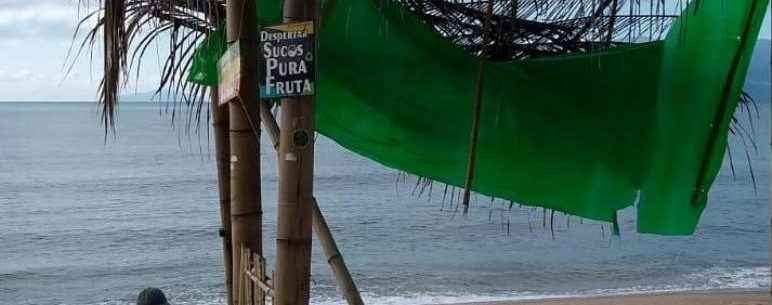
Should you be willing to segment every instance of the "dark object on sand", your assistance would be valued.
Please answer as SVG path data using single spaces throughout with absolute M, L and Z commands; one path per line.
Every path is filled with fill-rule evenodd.
M 169 305 L 166 298 L 164 294 L 161 289 L 155 288 L 146 288 L 140 292 L 139 296 L 138 296 L 136 304 L 139 305 Z

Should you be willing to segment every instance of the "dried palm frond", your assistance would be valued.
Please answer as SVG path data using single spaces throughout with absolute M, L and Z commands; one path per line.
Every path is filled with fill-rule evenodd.
M 126 7 L 124 2 L 120 0 L 105 0 L 104 7 L 103 29 L 104 53 L 104 78 L 100 85 L 102 94 L 101 93 L 100 100 L 104 106 L 103 118 L 105 125 L 114 126 L 114 110 L 117 103 L 117 86 L 119 85 L 122 71 L 121 66 L 125 66 L 126 62 L 126 53 L 122 51 L 128 48 L 128 40 L 124 26 L 125 11 Z
M 590 52 L 626 44 L 661 40 L 668 32 L 672 23 L 689 1 L 684 0 L 463 0 L 459 1 L 437 0 L 400 0 L 440 33 L 471 53 L 479 55 L 485 47 L 486 57 L 496 60 L 507 60 L 551 56 L 582 52 Z
M 459 1 L 439 0 L 392 0 L 405 5 L 444 36 L 473 54 L 480 55 L 484 47 L 488 58 L 505 60 L 550 56 L 604 49 L 618 45 L 662 39 L 677 14 L 686 4 L 686 0 L 470 0 Z M 192 63 L 192 56 L 198 43 L 224 19 L 224 0 L 80 0 L 81 6 L 87 8 L 96 3 L 96 9 L 83 18 L 76 29 L 76 35 L 86 24 L 93 24 L 78 47 L 73 60 L 88 46 L 93 53 L 101 31 L 104 50 L 104 75 L 99 87 L 99 100 L 102 105 L 103 122 L 106 127 L 114 125 L 119 93 L 132 70 L 138 79 L 142 60 L 150 46 L 168 40 L 168 46 L 161 69 L 161 77 L 156 92 L 157 97 L 164 94 L 175 98 L 171 106 L 173 119 L 178 106 L 185 105 L 191 109 L 186 123 L 197 122 L 202 110 L 201 104 L 208 89 L 185 81 L 188 69 Z M 490 26 L 484 27 L 487 20 Z
M 216 25 L 224 18 L 224 10 L 221 1 L 208 0 L 80 0 L 80 7 L 88 9 L 96 7 L 81 19 L 76 28 L 74 38 L 86 27 L 90 26 L 77 46 L 74 41 L 68 56 L 73 65 L 86 48 L 90 49 L 91 57 L 99 42 L 103 45 L 103 76 L 99 86 L 99 101 L 102 106 L 102 118 L 106 128 L 114 127 L 119 93 L 133 71 L 136 81 L 140 78 L 142 61 L 150 47 L 164 44 L 168 45 L 161 68 L 161 74 L 155 93 L 156 97 L 173 97 L 170 105 L 173 121 L 179 106 L 186 105 L 189 110 L 186 125 L 198 124 L 202 111 L 207 109 L 201 106 L 207 95 L 207 88 L 186 81 L 187 73 L 191 65 L 195 49 L 207 34 L 214 30 Z
M 486 57 L 496 60 L 511 60 L 596 51 L 627 44 L 661 40 L 668 32 L 672 23 L 689 2 L 688 0 L 383 0 L 401 3 L 444 36 L 472 54 L 480 55 L 485 48 Z M 98 43 L 103 43 L 103 77 L 98 88 L 103 120 L 106 128 L 114 126 L 119 93 L 132 71 L 136 80 L 140 77 L 141 64 L 150 46 L 168 42 L 168 49 L 160 55 L 164 58 L 156 96 L 174 97 L 170 105 L 173 120 L 177 109 L 183 105 L 189 107 L 187 125 L 198 124 L 208 88 L 186 81 L 187 72 L 191 65 L 194 51 L 201 41 L 224 20 L 224 0 L 79 0 L 81 9 L 94 9 L 84 16 L 77 25 L 69 57 L 73 64 L 85 49 L 90 49 L 92 59 Z M 74 39 L 83 30 L 87 30 L 78 45 Z

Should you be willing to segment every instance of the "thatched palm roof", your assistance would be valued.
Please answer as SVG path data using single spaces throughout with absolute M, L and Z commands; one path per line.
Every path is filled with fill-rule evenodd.
M 496 60 L 511 60 L 595 51 L 625 44 L 659 40 L 668 32 L 670 24 L 688 1 L 682 0 L 381 0 L 401 2 L 442 35 L 473 54 L 480 55 L 484 51 L 486 57 Z M 79 23 L 78 30 L 91 25 L 73 58 L 77 58 L 83 49 L 94 50 L 97 42 L 103 42 L 104 74 L 99 90 L 105 126 L 113 126 L 119 90 L 133 72 L 133 77 L 139 77 L 140 63 L 150 45 L 159 42 L 168 43 L 157 93 L 167 90 L 169 95 L 183 97 L 177 102 L 192 106 L 198 114 L 207 89 L 184 81 L 196 47 L 224 18 L 224 0 L 81 0 L 82 7 L 93 10 Z

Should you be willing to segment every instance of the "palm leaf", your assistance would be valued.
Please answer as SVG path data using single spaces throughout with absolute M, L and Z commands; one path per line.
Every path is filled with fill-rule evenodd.
M 172 101 L 168 101 L 166 110 L 171 112 L 173 120 L 177 115 L 177 110 L 183 107 L 187 108 L 186 126 L 190 126 L 201 117 L 202 104 L 206 99 L 208 89 L 195 84 L 186 82 L 187 72 L 191 64 L 195 47 L 211 32 L 224 16 L 223 1 L 208 0 L 80 0 L 79 9 L 91 10 L 78 22 L 67 57 L 70 62 L 68 72 L 85 51 L 89 49 L 89 57 L 93 62 L 93 52 L 101 43 L 104 58 L 102 79 L 98 88 L 98 93 L 102 119 L 106 132 L 114 128 L 120 92 L 125 87 L 131 71 L 135 81 L 140 78 L 143 60 L 149 48 L 168 42 L 168 49 L 163 55 L 161 74 L 155 93 L 155 97 L 175 97 Z M 78 43 L 78 37 L 83 35 Z

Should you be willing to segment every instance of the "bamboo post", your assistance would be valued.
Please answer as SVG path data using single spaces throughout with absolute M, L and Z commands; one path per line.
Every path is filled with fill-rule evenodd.
M 230 169 L 229 165 L 230 145 L 228 134 L 229 121 L 227 109 L 223 109 L 218 102 L 219 99 L 217 87 L 210 88 L 211 94 L 212 122 L 214 133 L 215 150 L 218 181 L 219 198 L 221 222 L 222 227 L 220 233 L 223 245 L 223 254 L 225 274 L 225 284 L 227 305 L 233 305 L 233 293 L 232 260 L 233 252 L 231 238 L 230 179 Z
M 274 281 L 274 305 L 309 305 L 310 289 L 310 278 L 313 184 L 315 123 L 315 98 L 311 96 L 300 97 L 283 99 L 281 103 L 280 138 L 278 159 L 279 181 L 276 257 L 276 271 Z M 285 0 L 283 9 L 285 22 L 314 20 L 316 7 L 314 0 Z
M 256 4 L 255 0 L 226 0 L 226 19 L 227 41 L 229 45 L 237 44 L 240 52 L 240 73 L 238 98 L 229 103 L 230 135 L 231 205 L 232 245 L 242 245 L 262 257 L 262 220 L 259 145 L 259 126 L 257 80 L 257 41 Z M 243 260 L 239 251 L 233 258 L 233 272 L 236 278 L 242 279 L 244 271 Z M 236 286 L 241 290 L 246 286 L 240 283 Z M 234 295 L 243 295 L 243 291 L 235 291 Z M 234 305 L 245 305 L 236 301 Z
M 339 250 L 332 234 L 315 198 L 313 198 L 313 221 L 313 228 L 321 244 L 329 265 L 333 271 L 336 281 L 349 305 L 365 305 L 361 298 L 360 293 L 351 275 Z M 278 148 L 279 144 L 279 130 L 274 117 L 270 112 L 263 112 L 261 107 L 261 113 L 262 119 L 273 145 Z M 270 124 L 276 126 L 276 128 L 269 128 Z
M 328 262 L 334 273 L 337 283 L 349 305 L 364 305 L 364 303 L 339 250 L 336 243 L 333 238 L 330 230 L 321 212 L 315 199 L 314 198 L 312 207 L 313 209 L 313 226 L 324 252 Z

